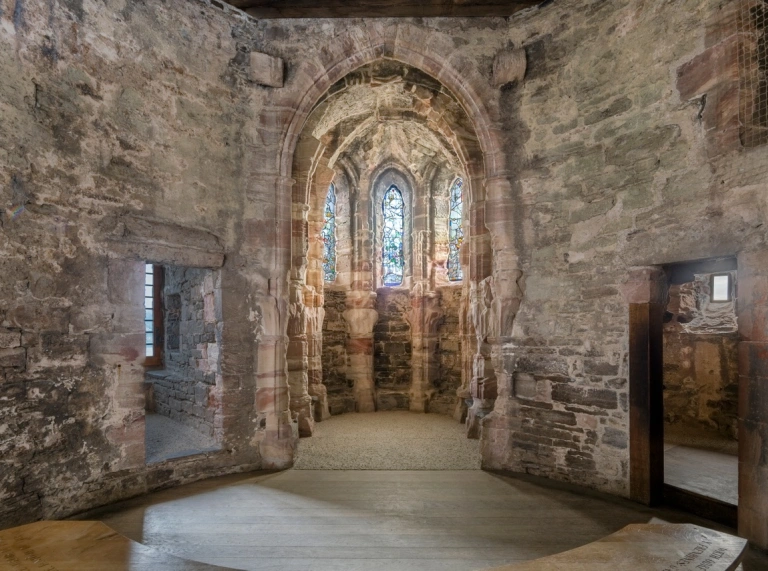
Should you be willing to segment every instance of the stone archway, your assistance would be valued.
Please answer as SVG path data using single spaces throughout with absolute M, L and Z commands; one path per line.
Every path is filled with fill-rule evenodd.
M 306 225 L 302 208 L 292 207 L 307 187 L 300 184 L 295 167 L 297 146 L 308 116 L 331 86 L 361 66 L 385 58 L 411 66 L 433 77 L 454 97 L 468 117 L 477 141 L 478 154 L 461 157 L 465 167 L 470 198 L 468 247 L 463 256 L 468 268 L 468 289 L 490 292 L 491 296 L 468 295 L 463 313 L 465 322 L 474 329 L 472 338 L 488 345 L 496 377 L 508 378 L 512 372 L 502 358 L 502 346 L 511 334 L 511 325 L 520 302 L 518 258 L 514 234 L 511 229 L 515 204 L 509 174 L 506 170 L 498 107 L 498 92 L 475 66 L 456 52 L 449 36 L 406 23 L 395 24 L 382 22 L 355 26 L 328 42 L 322 51 L 297 65 L 290 89 L 275 92 L 259 119 L 262 137 L 280 145 L 282 150 L 275 163 L 268 162 L 258 174 L 259 181 L 275 188 L 276 211 L 274 244 L 264 244 L 264 255 L 271 246 L 269 289 L 259 301 L 272 317 L 263 327 L 259 340 L 257 406 L 267 419 L 267 428 L 261 447 L 265 461 L 277 454 L 273 464 L 289 463 L 292 450 L 286 362 L 289 292 L 288 276 L 302 280 L 302 264 L 292 260 L 292 251 L 304 257 Z M 482 367 L 473 367 L 466 382 L 477 391 L 485 379 L 471 378 L 482 372 Z M 480 311 L 471 308 L 481 297 L 484 304 Z M 304 355 L 290 355 L 304 364 Z M 292 293 L 289 301 L 294 302 L 300 298 Z M 488 355 L 481 355 L 482 361 L 489 364 Z M 480 355 L 480 348 L 473 348 L 473 354 Z

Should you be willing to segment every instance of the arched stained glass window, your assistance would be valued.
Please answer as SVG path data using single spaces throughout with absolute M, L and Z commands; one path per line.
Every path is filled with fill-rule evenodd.
M 324 216 L 325 222 L 321 234 L 324 246 L 323 259 L 323 269 L 324 281 L 329 282 L 335 281 L 336 277 L 336 201 L 335 188 L 332 183 L 329 187 L 325 205 L 325 211 Z
M 388 287 L 402 284 L 404 269 L 404 248 L 403 243 L 404 221 L 404 201 L 401 193 L 394 184 L 386 192 L 382 203 L 383 221 L 382 244 L 382 264 L 383 284 Z
M 463 229 L 462 225 L 463 209 L 463 180 L 460 178 L 456 178 L 450 191 L 449 235 L 449 250 L 447 264 L 447 268 L 449 280 L 454 281 L 459 281 L 463 279 L 459 253 L 463 240 Z

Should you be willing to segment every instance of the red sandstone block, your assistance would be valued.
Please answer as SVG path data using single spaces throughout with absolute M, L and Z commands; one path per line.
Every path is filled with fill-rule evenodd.
M 754 376 L 747 376 L 739 375 L 739 381 L 738 404 L 738 415 L 741 420 L 748 423 L 759 423 L 764 424 L 768 423 L 768 393 L 765 389 L 768 384 L 768 377 Z M 768 453 L 768 442 L 766 445 Z
M 347 349 L 348 353 L 364 354 L 369 355 L 373 354 L 373 339 L 369 338 L 358 338 L 354 339 L 347 339 Z
M 752 306 L 748 309 L 744 309 L 739 312 L 738 321 L 739 333 L 743 340 L 753 342 L 763 342 L 768 341 L 768 306 Z
M 749 377 L 764 377 L 768 378 L 768 342 L 751 342 L 741 341 L 738 346 L 738 363 L 739 375 Z
M 261 412 L 264 411 L 286 410 L 288 408 L 289 400 L 287 387 L 277 388 L 272 388 L 264 387 L 256 390 L 256 409 Z
M 682 100 L 686 101 L 706 93 L 716 86 L 723 83 L 729 84 L 738 80 L 737 36 L 733 36 L 720 43 L 709 48 L 679 68 L 677 74 L 677 87 Z

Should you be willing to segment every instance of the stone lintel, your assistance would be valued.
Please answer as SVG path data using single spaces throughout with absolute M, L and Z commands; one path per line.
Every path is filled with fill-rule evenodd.
M 629 267 L 629 273 L 627 278 L 620 287 L 620 289 L 627 303 L 663 303 L 666 295 L 666 276 L 662 268 L 657 266 Z

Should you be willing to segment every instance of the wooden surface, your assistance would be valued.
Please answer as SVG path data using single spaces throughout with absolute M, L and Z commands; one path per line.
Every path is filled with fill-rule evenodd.
M 664 307 L 657 303 L 631 303 L 630 307 L 629 338 L 630 462 L 630 497 L 636 501 L 649 505 L 658 505 L 663 499 L 664 468 L 663 441 L 663 332 L 662 319 Z
M 154 548 L 141 545 L 117 533 L 101 522 L 85 521 L 44 521 L 0 531 L 0 570 L 6 571 L 213 571 L 226 568 L 183 560 Z
M 424 0 L 420 2 L 412 0 L 235 0 L 225 0 L 231 5 L 244 9 L 256 18 L 327 18 L 374 17 L 506 17 L 522 9 L 539 4 L 542 0 L 481 0 L 470 2 L 459 0 Z
M 561 570 L 578 571 L 655 570 L 666 571 L 693 569 L 711 571 L 731 571 L 737 568 L 747 546 L 745 539 L 688 524 L 632 524 L 603 539 L 564 553 L 522 564 L 499 567 L 491 571 L 557 571 Z
M 542 484 L 537 480 L 507 477 L 471 470 L 465 471 L 290 471 L 268 475 L 231 476 L 162 491 L 91 514 L 130 538 L 182 557 L 240 569 L 292 571 L 474 571 L 556 554 L 600 539 L 631 523 L 644 523 L 656 515 L 665 520 L 711 526 L 686 514 L 651 508 L 594 493 L 586 495 L 564 485 Z M 768 558 L 753 553 L 754 566 L 744 570 L 768 569 Z
M 700 495 L 684 489 L 665 484 L 664 489 L 664 497 L 665 505 L 678 509 L 727 526 L 736 530 L 738 523 L 738 507 L 734 505 L 725 503 L 713 498 Z

